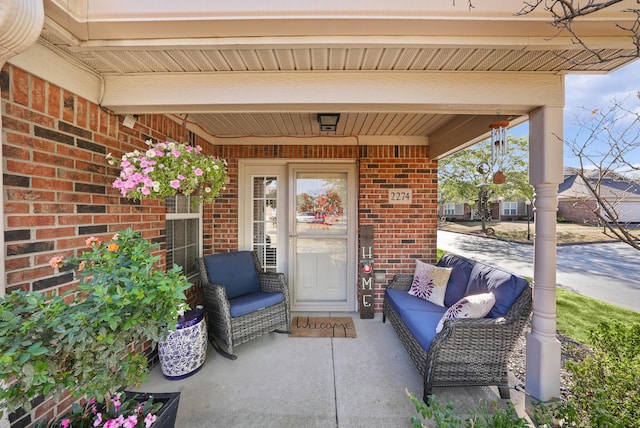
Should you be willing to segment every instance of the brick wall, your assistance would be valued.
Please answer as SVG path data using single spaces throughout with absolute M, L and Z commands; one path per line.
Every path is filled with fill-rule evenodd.
M 597 209 L 597 204 L 595 200 L 575 200 L 559 199 L 558 206 L 558 217 L 563 217 L 566 221 L 597 226 L 601 223 L 595 214 L 593 210 Z
M 118 172 L 107 164 L 104 156 L 110 152 L 115 156 L 144 146 L 145 138 L 184 140 L 182 126 L 161 115 L 142 115 L 133 129 L 122 126 L 120 118 L 81 98 L 10 65 L 6 65 L 0 74 L 0 86 L 2 98 L 2 126 L 6 253 L 5 261 L 7 293 L 17 289 L 65 292 L 75 286 L 69 276 L 55 276 L 47 261 L 54 255 L 67 255 L 83 250 L 85 238 L 93 235 L 106 238 L 127 227 L 141 231 L 144 237 L 161 244 L 164 261 L 165 209 L 162 201 L 132 201 L 123 198 L 110 186 Z M 198 139 L 205 152 L 227 158 L 230 183 L 215 203 L 204 206 L 203 225 L 204 253 L 232 251 L 238 249 L 238 160 L 243 159 L 349 159 L 359 162 L 359 224 L 374 226 L 375 270 L 386 274 L 387 281 L 396 273 L 413 273 L 416 258 L 433 263 L 436 257 L 437 221 L 437 163 L 429 160 L 426 146 L 353 146 L 280 145 L 250 146 L 223 144 L 213 147 L 205 141 Z M 54 405 L 49 401 L 40 400 L 30 414 L 19 413 L 11 416 L 12 428 L 27 426 L 39 416 L 65 410 L 71 403 L 70 399 Z M 393 188 L 412 188 L 412 205 L 388 205 L 388 190 Z M 381 312 L 384 288 L 382 284 L 375 284 L 375 311 Z M 190 294 L 192 303 L 201 299 L 201 288 L 195 287 Z
M 361 146 L 359 164 L 360 201 L 359 208 L 359 225 L 374 225 L 375 265 L 376 272 L 384 272 L 388 281 L 396 273 L 413 273 L 417 258 L 434 264 L 436 258 L 437 230 L 437 162 L 428 160 L 426 146 Z M 264 146 L 223 145 L 215 147 L 229 163 L 229 173 L 231 181 L 226 191 L 215 203 L 214 220 L 216 251 L 231 251 L 238 248 L 238 160 L 243 158 L 284 159 L 352 159 L 356 161 L 358 157 L 357 147 L 353 145 L 343 146 L 288 145 Z M 388 190 L 393 188 L 412 188 L 412 205 L 388 205 Z M 381 313 L 384 289 L 382 284 L 376 284 L 374 310 Z
M 71 274 L 55 275 L 47 261 L 54 255 L 69 255 L 84 250 L 86 238 L 93 235 L 108 239 L 117 231 L 130 227 L 141 232 L 144 237 L 161 245 L 160 255 L 164 261 L 165 227 L 165 201 L 132 201 L 121 197 L 111 184 L 119 172 L 106 162 L 105 155 L 110 152 L 117 156 L 134 149 L 146 147 L 144 141 L 148 138 L 182 140 L 182 126 L 161 115 L 140 116 L 134 129 L 123 127 L 120 118 L 77 96 L 10 65 L 5 65 L 0 74 L 0 85 L 2 100 L 2 123 L 5 241 L 5 288 L 7 293 L 17 289 L 63 293 L 76 287 Z M 10 416 L 12 428 L 27 426 L 43 415 L 52 416 L 57 411 L 64 412 L 73 400 L 67 399 L 53 405 L 50 400 L 38 400 L 33 411 L 27 414 L 19 412 Z M 195 287 L 189 294 L 192 303 L 201 299 L 201 288 Z M 212 246 L 211 225 L 205 220 L 206 245 Z M 197 140 L 207 153 L 212 151 L 209 143 Z M 210 205 L 204 212 L 211 213 Z

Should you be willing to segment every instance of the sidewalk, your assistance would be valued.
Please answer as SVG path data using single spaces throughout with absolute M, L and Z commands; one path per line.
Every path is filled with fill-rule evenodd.
M 183 380 L 169 381 L 163 377 L 159 366 L 152 370 L 149 380 L 137 390 L 156 392 L 181 391 L 176 427 L 242 427 L 349 428 L 353 427 L 382 428 L 409 427 L 415 408 L 405 394 L 405 388 L 421 398 L 423 384 L 420 376 L 390 324 L 382 323 L 380 313 L 372 320 L 361 320 L 358 314 L 333 313 L 337 316 L 352 316 L 357 334 L 356 339 L 332 338 L 295 338 L 272 333 L 235 348 L 238 359 L 234 361 L 223 358 L 210 347 L 205 364 L 199 372 Z M 471 387 L 467 388 L 435 388 L 434 393 L 442 405 L 452 401 L 460 414 L 475 408 L 480 400 L 501 402 L 496 387 Z M 524 407 L 523 393 L 511 390 L 511 399 L 522 414 Z M 329 313 L 305 313 L 304 315 L 331 316 Z

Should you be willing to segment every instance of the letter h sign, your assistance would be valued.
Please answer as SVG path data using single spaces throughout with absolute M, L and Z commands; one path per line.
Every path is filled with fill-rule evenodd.
M 361 225 L 360 230 L 359 272 L 359 282 L 358 291 L 360 319 L 374 319 L 374 290 L 373 283 L 374 274 L 373 229 L 373 225 Z

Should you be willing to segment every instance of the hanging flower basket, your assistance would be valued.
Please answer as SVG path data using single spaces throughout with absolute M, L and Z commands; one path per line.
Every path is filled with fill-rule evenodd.
M 162 199 L 180 194 L 196 196 L 198 202 L 212 202 L 225 187 L 228 182 L 225 160 L 203 154 L 200 146 L 192 146 L 185 143 L 167 142 L 154 143 L 147 141 L 148 149 L 144 152 L 137 150 L 127 153 L 120 159 L 115 158 L 110 154 L 106 155 L 109 163 L 122 169 L 118 178 L 113 183 L 113 187 L 121 191 L 122 196 L 133 199 Z

